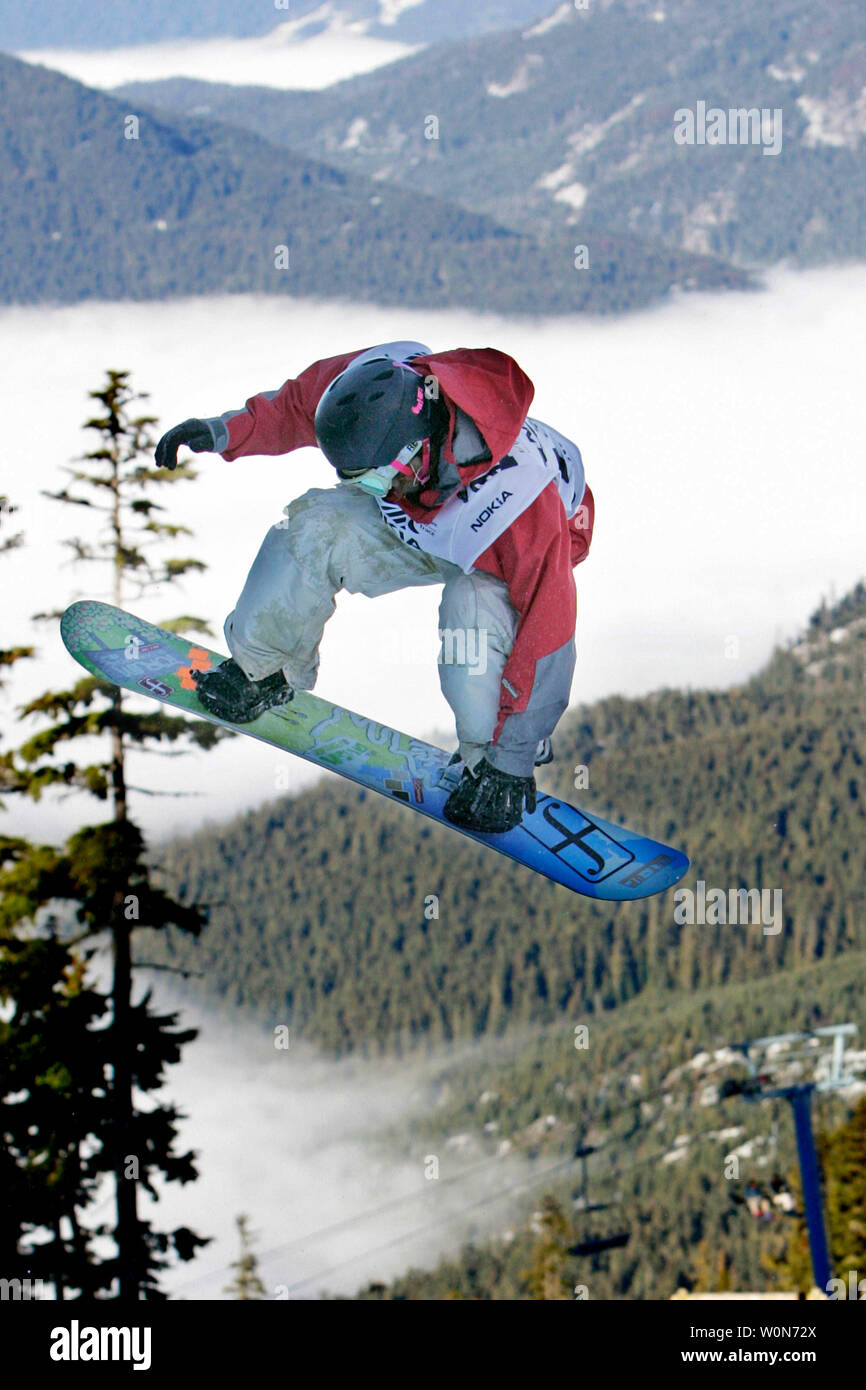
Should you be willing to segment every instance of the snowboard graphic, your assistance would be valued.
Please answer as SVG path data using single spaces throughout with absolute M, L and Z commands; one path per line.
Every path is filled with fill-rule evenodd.
M 289 704 L 269 710 L 249 725 L 224 725 L 304 759 L 391 798 L 443 824 L 442 808 L 463 766 L 448 768 L 448 753 L 309 693 L 297 692 Z M 638 899 L 664 891 L 682 878 L 690 861 L 682 852 L 613 824 L 540 792 L 536 811 L 510 832 L 494 835 L 449 828 L 479 842 L 586 897 L 610 900 Z M 105 603 L 84 600 L 68 607 L 61 620 L 61 636 L 68 651 L 86 670 L 132 692 L 148 695 L 184 712 L 222 724 L 199 705 L 191 672 L 214 668 L 225 657 Z

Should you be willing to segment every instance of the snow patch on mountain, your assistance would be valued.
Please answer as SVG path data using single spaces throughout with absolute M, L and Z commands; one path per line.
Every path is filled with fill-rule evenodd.
M 425 3 L 425 0 L 380 0 L 380 23 L 384 26 L 395 25 L 401 14 L 406 11 L 417 7 Z
M 600 122 L 588 122 L 568 138 L 568 142 L 575 156 L 579 157 L 594 150 L 614 127 L 630 116 L 645 100 L 644 94 L 638 93 L 627 104 Z
M 527 91 L 530 85 L 530 76 L 533 68 L 543 65 L 543 58 L 539 55 L 531 54 L 518 68 L 513 77 L 503 84 L 491 82 L 486 85 L 486 90 L 489 96 L 500 98 L 506 98 Z
M 821 145 L 855 148 L 866 131 L 866 89 L 862 89 L 854 101 L 849 100 L 840 92 L 832 93 L 827 100 L 805 95 L 798 97 L 797 104 L 808 123 L 803 136 L 803 144 L 809 147 Z
M 557 191 L 555 195 L 557 201 L 563 202 L 578 212 L 582 209 L 587 199 L 588 193 L 586 186 L 577 181 Z
M 623 160 L 616 164 L 612 172 L 619 176 L 624 174 L 641 164 L 644 159 L 647 152 L 647 146 L 648 142 L 644 141 L 639 149 L 635 149 L 630 151 Z
M 569 161 L 562 165 L 537 180 L 537 187 L 550 191 L 554 191 L 559 188 L 574 175 L 574 167 Z
M 793 60 L 784 66 L 771 64 L 766 68 L 769 75 L 778 81 L 788 81 L 801 82 L 806 75 L 806 69 Z
M 688 1156 L 690 1139 L 688 1134 L 682 1134 L 675 1137 L 672 1147 L 663 1155 L 661 1161 L 667 1164 L 678 1162 Z
M 340 146 L 341 150 L 351 150 L 359 147 L 363 138 L 369 131 L 369 123 L 366 118 L 359 116 L 351 121 L 346 135 Z
M 568 21 L 575 12 L 574 7 L 570 0 L 565 0 L 553 13 L 547 16 L 523 32 L 521 37 L 525 40 L 543 35 L 563 23 Z
M 736 199 L 729 189 L 712 194 L 702 202 L 696 205 L 685 218 L 683 223 L 682 244 L 683 248 L 695 254 L 706 255 L 713 254 L 712 233 L 721 225 L 731 220 L 736 212 Z

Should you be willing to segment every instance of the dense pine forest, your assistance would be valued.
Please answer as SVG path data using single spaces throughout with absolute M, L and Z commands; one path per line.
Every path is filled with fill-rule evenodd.
M 592 265 L 576 274 L 571 230 L 552 243 L 459 205 L 333 167 L 222 123 L 139 110 L 50 70 L 21 62 L 0 52 L 0 192 L 7 212 L 6 255 L 0 268 L 0 304 L 77 303 L 86 300 L 142 300 L 194 295 L 256 293 L 387 304 L 464 305 L 504 313 L 621 312 L 651 304 L 677 288 L 744 289 L 753 282 L 749 274 L 711 256 L 659 246 L 639 235 L 601 230 L 594 236 Z
M 854 0 L 818 6 L 810 0 L 777 0 L 761 6 L 726 0 L 703 6 L 691 0 L 615 0 L 601 4 L 550 5 L 548 23 L 432 46 L 385 67 L 318 91 L 289 91 L 179 78 L 129 84 L 120 90 L 128 101 L 161 107 L 168 118 L 199 112 L 350 172 L 451 201 L 555 245 L 585 244 L 609 263 L 594 282 L 589 307 L 636 300 L 643 280 L 662 267 L 638 269 L 641 252 L 628 238 L 640 238 L 678 253 L 700 252 L 742 269 L 777 263 L 809 265 L 864 258 L 862 99 L 866 15 Z M 682 148 L 672 137 L 673 113 L 700 98 L 721 109 L 762 107 L 781 140 L 780 157 L 765 158 L 753 144 Z M 442 117 L 434 140 L 420 135 L 427 112 Z M 502 291 L 491 261 L 490 305 Z M 708 268 L 694 267 L 700 284 Z
M 585 1047 L 576 1048 L 571 1020 L 546 1029 L 522 1030 L 463 1055 L 439 1072 L 428 1123 L 411 1141 L 391 1136 L 413 1154 L 440 1154 L 444 1180 L 461 1163 L 489 1162 L 490 1210 L 500 1215 L 499 1235 L 491 1240 L 482 1227 L 458 1257 L 363 1291 L 361 1297 L 402 1299 L 572 1297 L 600 1298 L 669 1298 L 678 1289 L 810 1290 L 812 1281 L 802 1217 L 793 1126 L 789 1107 L 783 1101 L 755 1102 L 723 1095 L 726 1081 L 744 1077 L 743 1062 L 729 1044 L 840 1020 L 858 1024 L 861 1044 L 866 1031 L 866 951 L 745 984 L 713 988 L 677 998 L 653 991 L 589 1024 Z M 837 1273 L 864 1267 L 862 1233 L 866 1202 L 863 1162 L 833 1165 L 830 1136 L 852 1122 L 862 1148 L 866 1143 L 866 1108 L 855 1092 L 844 1099 L 820 1095 L 812 1117 L 822 1139 L 828 1225 Z M 561 1226 L 554 1265 L 562 1286 L 554 1294 L 533 1290 L 533 1277 L 554 1224 Z M 594 1254 L 569 1254 L 576 1246 L 617 1233 L 629 1233 L 624 1247 Z M 771 1211 L 758 1220 L 746 1205 L 750 1184 L 758 1188 Z M 577 1146 L 592 1146 L 586 1190 L 574 1154 Z M 774 1178 L 792 1197 L 790 1213 L 771 1203 Z M 525 1181 L 526 1192 L 514 1193 L 516 1175 Z M 844 1184 L 848 1202 L 833 1201 Z
M 466 1162 L 490 1163 L 490 1202 L 482 1204 L 476 1238 L 435 1269 L 363 1290 L 367 1299 L 669 1298 L 677 1289 L 809 1289 L 811 1280 L 802 1221 L 791 1113 L 785 1103 L 723 1099 L 724 1080 L 744 1075 L 731 1043 L 772 1033 L 855 1022 L 866 1037 L 866 932 L 863 917 L 866 586 L 819 608 L 803 634 L 753 679 L 727 691 L 664 691 L 639 699 L 610 698 L 574 711 L 560 730 L 548 788 L 687 848 L 693 865 L 682 886 L 759 887 L 783 892 L 780 932 L 752 924 L 677 924 L 674 894 L 621 906 L 583 901 L 402 810 L 329 778 L 314 790 L 161 848 L 157 860 L 168 885 L 190 900 L 210 902 L 210 925 L 197 941 L 168 938 L 164 960 L 203 973 L 207 994 L 337 1054 L 402 1055 L 453 1048 L 430 1096 L 429 1123 L 411 1134 L 386 1135 L 390 1151 L 442 1155 L 444 1176 Z M 826 1179 L 833 1143 L 863 1144 L 863 1106 L 851 1116 L 858 1094 L 821 1098 L 814 1120 L 823 1137 Z M 756 1219 L 745 1196 L 751 1183 L 767 1196 L 773 1181 L 791 1193 L 789 1211 Z M 837 1268 L 858 1259 L 857 1220 L 829 1222 Z M 623 1247 L 591 1255 L 571 1254 L 599 1235 L 629 1233 Z M 577 1146 L 591 1146 L 588 1190 L 574 1156 Z M 866 1209 L 866 1191 L 847 1196 L 855 1211 Z M 493 1240 L 485 1207 L 502 1216 Z M 587 1028 L 585 1048 L 576 1049 L 575 1027 Z
M 758 979 L 866 948 L 862 910 L 865 852 L 863 753 L 866 712 L 866 588 L 861 586 L 839 604 L 816 614 L 799 644 L 776 655 L 756 678 L 728 691 L 664 691 L 639 699 L 610 698 L 574 711 L 558 732 L 555 763 L 541 779 L 550 790 L 686 849 L 693 865 L 682 885 L 781 890 L 783 924 L 778 932 L 758 924 L 678 925 L 673 892 L 634 904 L 592 904 L 388 803 L 330 777 L 312 792 L 286 799 L 157 851 L 167 886 L 185 901 L 210 904 L 210 926 L 198 942 L 170 937 L 164 960 L 204 973 L 208 991 L 337 1055 L 386 1053 L 602 1014 L 652 990 L 670 994 Z M 589 788 L 575 794 L 575 776 Z

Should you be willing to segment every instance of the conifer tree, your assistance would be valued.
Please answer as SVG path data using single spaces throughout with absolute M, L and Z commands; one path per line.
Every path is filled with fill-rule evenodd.
M 39 799 L 47 788 L 62 786 L 85 791 L 111 807 L 111 820 L 79 830 L 62 850 L 23 844 L 7 845 L 2 874 L 4 947 L 23 940 L 58 902 L 66 905 L 65 941 L 75 920 L 74 945 L 108 936 L 113 962 L 108 1029 L 96 1035 L 102 1048 L 104 1108 L 91 1122 L 101 1150 L 89 1161 L 93 1170 L 114 1174 L 116 1259 L 101 1263 L 102 1287 L 108 1280 L 121 1298 L 161 1297 L 155 1277 L 172 1255 L 187 1261 L 204 1242 L 184 1226 L 169 1234 L 156 1231 L 138 1213 L 138 1187 L 155 1195 L 154 1176 L 187 1183 L 197 1175 L 191 1155 L 174 1153 L 177 1112 L 165 1104 L 144 1112 L 136 1109 L 133 1092 L 151 1092 L 164 1084 L 163 1068 L 179 1060 L 181 1047 L 196 1033 L 176 1030 L 177 1016 L 151 1013 L 148 994 L 137 1005 L 132 1002 L 132 937 L 135 929 L 159 929 L 171 924 L 196 935 L 204 922 L 203 910 L 176 902 L 154 883 L 142 834 L 129 817 L 128 751 L 180 742 L 209 750 L 225 733 L 208 723 L 167 714 L 151 705 L 138 713 L 118 687 L 88 675 L 59 690 L 49 690 L 23 707 L 22 718 L 39 720 L 43 726 L 4 762 L 3 787 Z M 108 371 L 105 385 L 89 394 L 99 407 L 84 426 L 97 434 L 97 445 L 66 470 L 70 481 L 60 491 L 46 494 L 65 505 L 84 509 L 100 528 L 66 542 L 77 561 L 109 569 L 110 595 L 116 605 L 205 566 L 189 557 L 153 558 L 157 545 L 190 533 L 187 528 L 168 522 L 153 492 L 196 477 L 187 463 L 170 473 L 154 468 L 145 456 L 152 450 L 154 417 L 134 413 L 134 403 L 146 398 L 133 392 L 127 371 Z M 76 739 L 103 737 L 106 753 L 98 761 L 74 761 L 68 749 Z M 186 616 L 163 620 L 163 626 L 208 632 L 202 619 Z M 32 1043 L 39 1044 L 44 1020 L 33 1013 Z M 54 959 L 55 993 L 65 969 Z M 22 1211 L 21 1232 L 39 1218 Z M 79 1260 L 75 1274 L 78 1288 L 86 1287 Z M 26 1049 L 27 1039 L 19 1029 L 13 1044 Z M 10 996 L 22 985 L 6 979 Z
M 14 922 L 20 901 L 20 890 L 30 873 L 53 858 L 51 849 L 40 853 L 19 837 L 0 836 L 0 1079 L 0 1132 L 0 1247 L 5 1275 L 29 1292 L 51 1283 L 58 1301 L 69 1287 L 91 1293 L 103 1286 L 95 1275 L 90 1235 L 76 1219 L 94 1189 L 96 1174 L 82 1140 L 100 1127 L 92 1107 L 103 1078 L 88 1031 L 104 1012 L 106 1000 L 84 984 L 82 962 L 55 936 L 51 918 L 40 936 L 7 931 L 7 918 Z M 5 557 L 23 545 L 23 532 L 4 533 L 4 527 L 16 509 L 6 496 L 0 496 L 0 556 Z M 15 790 L 20 783 L 11 752 L 0 756 L 0 788 Z M 35 652 L 31 645 L 0 649 L 0 666 L 5 672 Z M 20 1245 L 38 1232 L 52 1235 L 24 1251 Z
M 827 1222 L 830 1242 L 834 1257 L 834 1274 L 845 1279 L 853 1272 L 860 1279 L 866 1279 L 866 1099 L 861 1099 L 847 1122 L 827 1136 L 824 1156 Z
M 568 1259 L 569 1230 L 567 1221 L 560 1205 L 552 1194 L 547 1194 L 543 1200 L 540 1213 L 538 1237 L 532 1251 L 532 1264 L 523 1274 L 531 1299 L 549 1301 L 562 1301 L 571 1298 L 571 1287 L 564 1268 Z
M 0 559 L 21 547 L 24 538 L 22 532 L 14 532 L 9 529 L 10 519 L 17 509 L 5 494 L 0 494 Z M 18 661 L 32 656 L 34 650 L 31 644 L 9 648 L 0 648 L 0 690 L 7 682 L 7 674 Z M 16 780 L 13 770 L 13 760 L 10 753 L 0 754 L 0 791 L 8 786 L 14 786 Z
M 231 1267 L 235 1272 L 234 1280 L 223 1290 L 234 1298 L 242 1301 L 263 1299 L 267 1297 L 266 1291 L 258 1273 L 258 1260 L 252 1248 L 252 1235 L 247 1214 L 240 1214 L 236 1218 L 240 1247 L 239 1258 L 231 1263 Z
M 92 1244 L 97 1231 L 86 1228 L 79 1216 L 96 1195 L 102 1168 L 91 1141 L 108 1123 L 105 1067 L 99 1033 L 93 1027 L 102 1020 L 108 1001 L 84 982 L 84 963 L 53 933 L 28 938 L 7 931 L 3 910 L 9 902 L 9 884 L 16 867 L 26 866 L 26 850 L 16 855 L 10 840 L 5 842 L 2 852 L 6 867 L 2 875 L 3 901 L 0 905 L 0 1001 L 4 1005 L 0 1026 L 0 1130 L 0 1244 L 4 1273 L 11 1278 L 52 1286 L 59 1301 L 71 1290 L 89 1297 L 110 1287 L 112 1277 L 99 1265 Z

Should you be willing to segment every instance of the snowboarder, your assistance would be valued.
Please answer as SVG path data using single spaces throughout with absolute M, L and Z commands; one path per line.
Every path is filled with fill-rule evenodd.
M 276 391 L 260 393 L 219 417 L 189 419 L 169 430 L 157 444 L 156 463 L 173 470 L 180 445 L 232 461 L 246 455 L 275 455 L 318 444 L 341 480 L 335 488 L 310 490 L 285 508 L 285 516 L 266 536 L 224 631 L 232 659 L 196 676 L 198 698 L 216 717 L 243 724 L 315 684 L 320 640 L 338 590 L 374 596 L 410 586 L 444 584 L 440 613 L 440 684 L 456 719 L 462 773 L 444 808 L 445 817 L 456 825 L 490 833 L 510 831 L 535 804 L 534 766 L 550 759 L 550 735 L 567 705 L 575 659 L 576 596 L 572 568 L 586 557 L 592 537 L 594 504 L 576 444 L 528 415 L 534 384 L 511 357 L 493 347 L 434 352 L 419 342 L 394 342 L 315 362 Z

